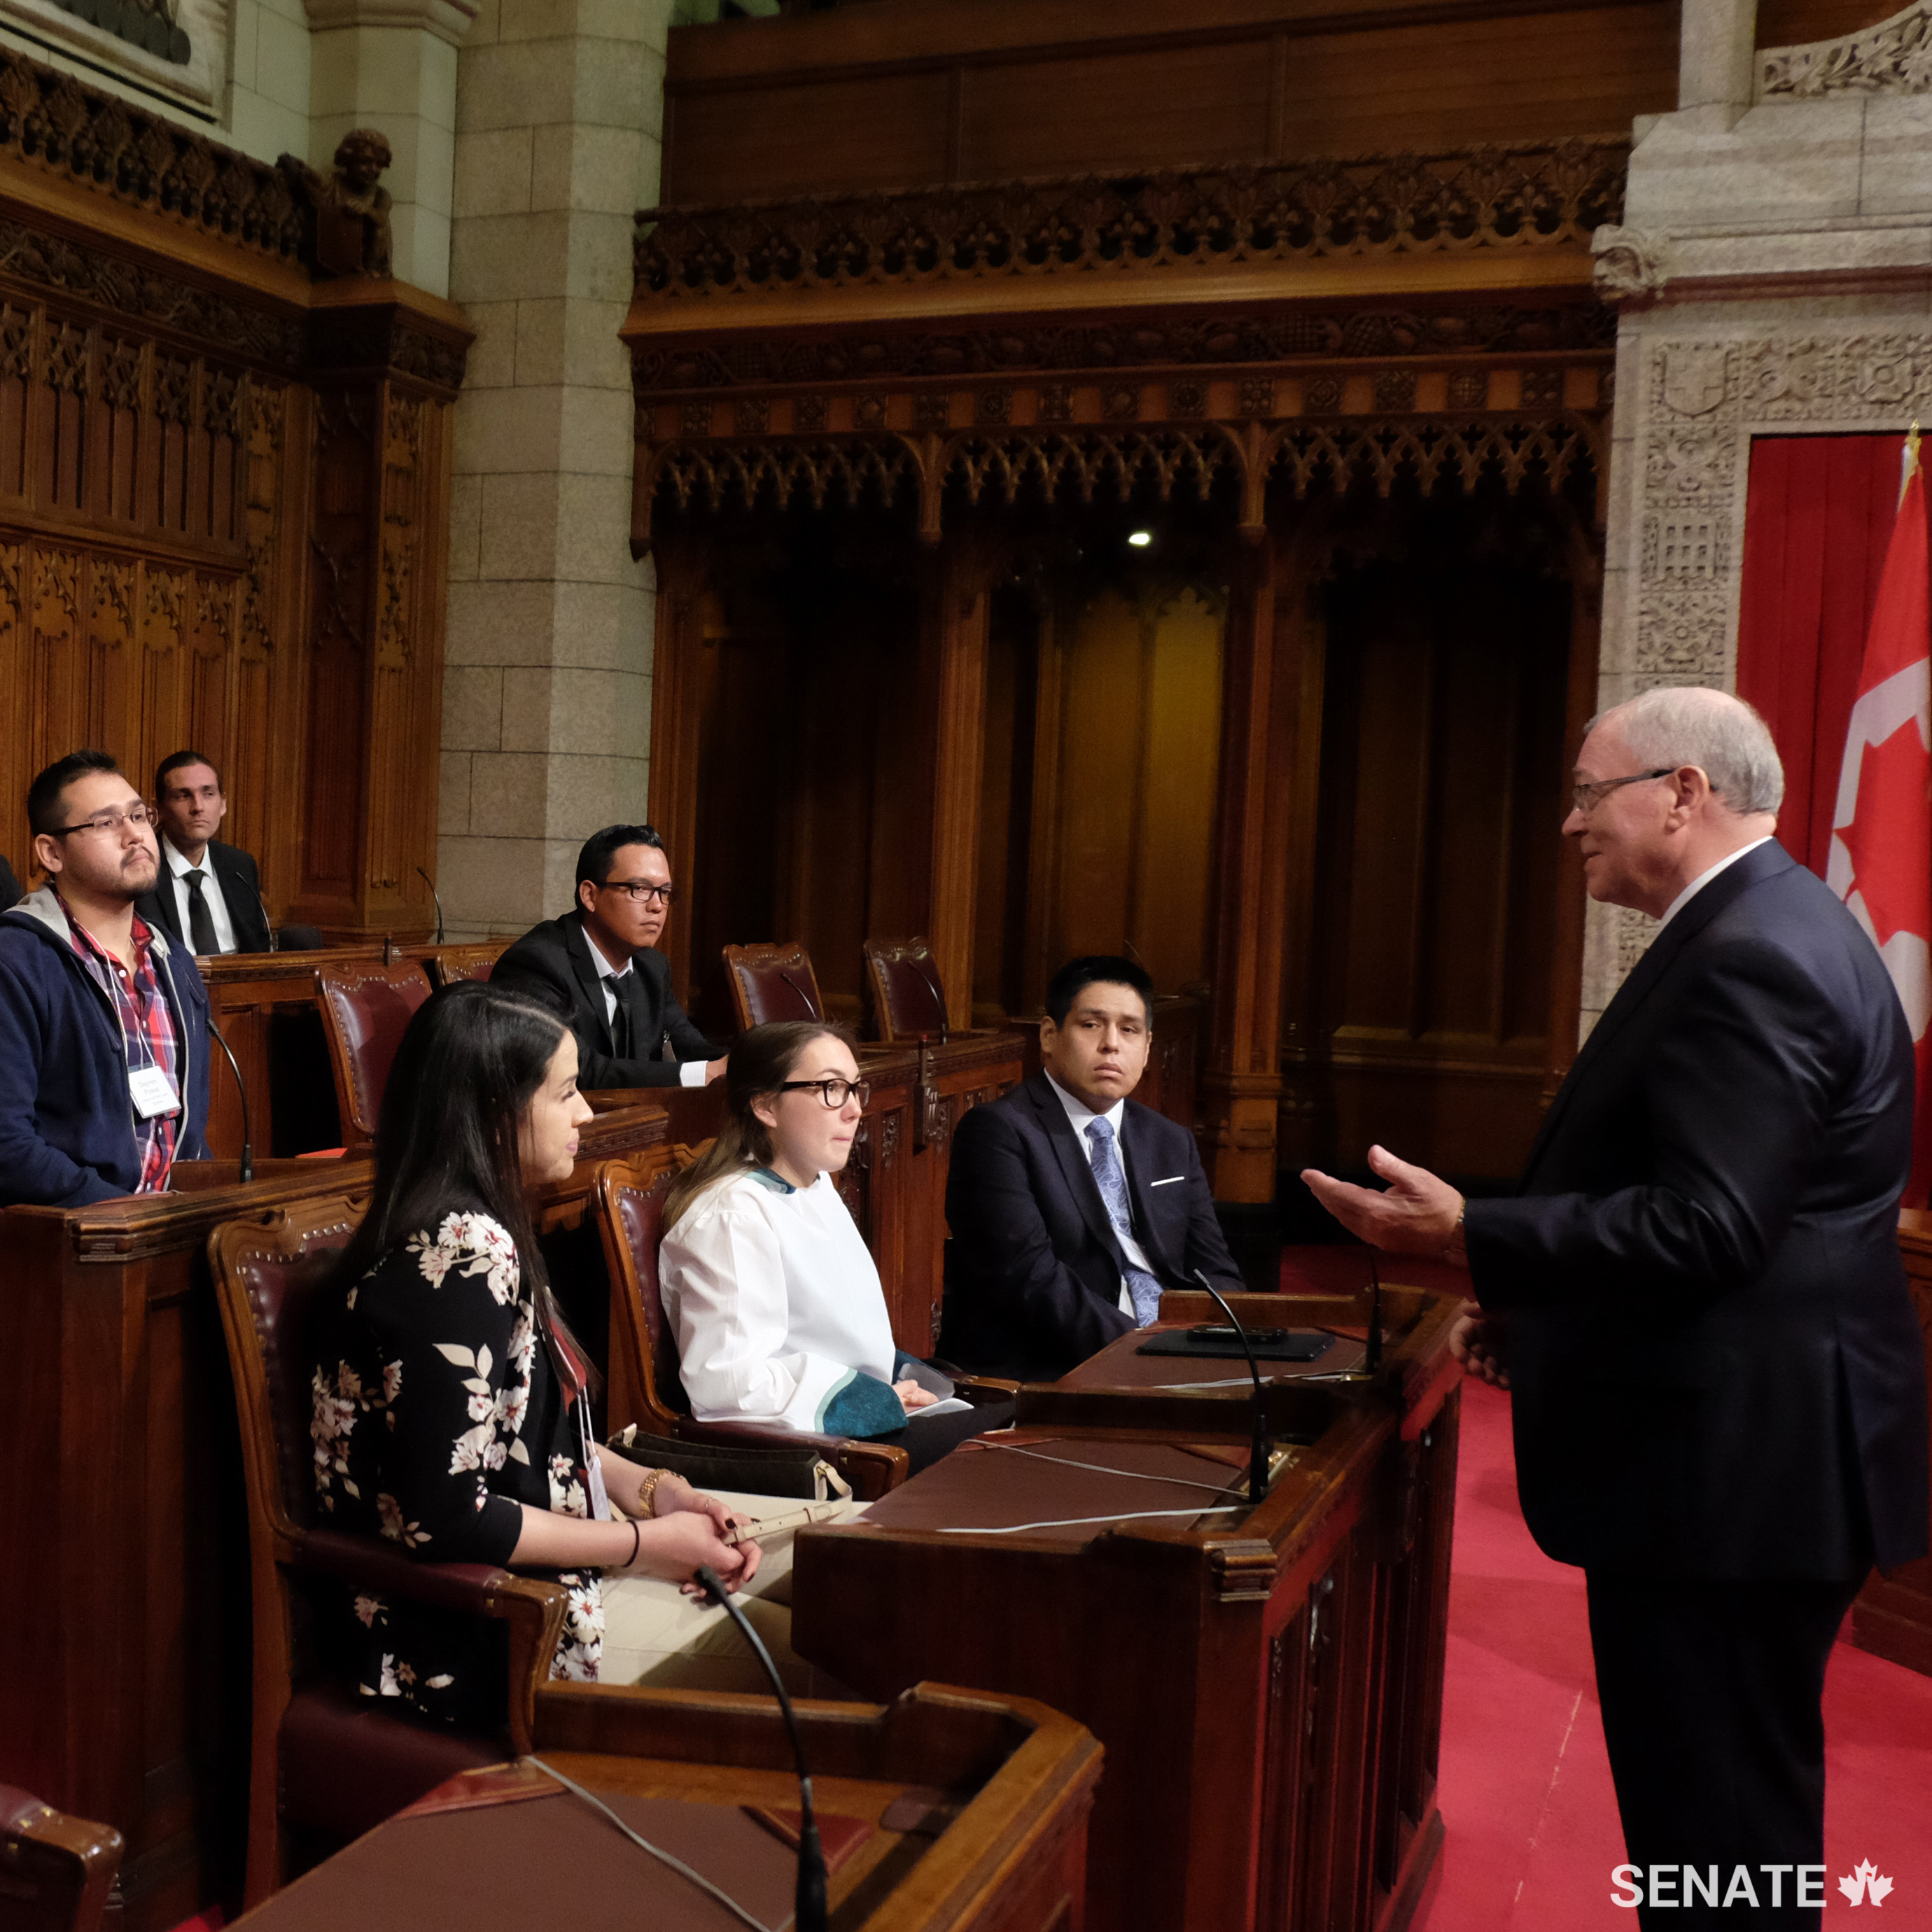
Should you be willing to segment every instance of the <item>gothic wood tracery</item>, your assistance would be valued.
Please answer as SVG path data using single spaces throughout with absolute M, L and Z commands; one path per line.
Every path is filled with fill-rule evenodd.
M 345 932 L 430 923 L 417 866 L 434 864 L 434 746 L 440 674 L 448 419 L 470 335 L 458 310 L 396 283 L 310 283 L 279 175 L 0 49 L 0 787 L 17 801 L 35 770 L 80 745 L 104 746 L 144 786 L 161 754 L 190 744 L 218 760 L 231 805 L 224 836 L 256 854 L 273 911 Z M 352 392 L 366 394 L 393 427 L 369 489 L 349 486 L 315 428 Z M 382 586 L 348 628 L 377 646 L 365 683 L 344 682 L 334 586 L 346 571 Z M 304 869 L 315 828 L 346 836 L 359 856 L 319 878 Z M 0 847 L 25 876 L 24 832 L 16 826 Z
M 1584 246 L 1597 226 L 1621 220 L 1629 140 L 1606 138 L 1502 145 L 1455 152 L 1167 170 L 1124 178 L 1088 176 L 956 184 L 904 193 L 652 208 L 638 213 L 634 267 L 639 290 L 668 300 L 1007 278 L 1148 275 L 1341 256 Z
M 1201 1130 L 1217 1196 L 1267 1202 L 1283 1153 L 1334 1142 L 1339 1102 L 1299 1072 L 1324 1015 L 1311 1006 L 1324 752 L 1324 629 L 1310 613 L 1327 552 L 1308 535 L 1384 509 L 1424 528 L 1481 502 L 1496 543 L 1550 523 L 1575 535 L 1550 592 L 1540 722 L 1561 730 L 1577 652 L 1594 657 L 1616 319 L 1589 288 L 1591 238 L 1621 218 L 1625 148 L 1609 142 L 1338 164 L 1286 164 L 646 212 L 627 340 L 637 404 L 632 548 L 660 554 L 659 690 L 697 718 L 654 718 L 653 814 L 700 824 L 699 880 L 723 868 L 762 930 L 806 931 L 833 1004 L 861 932 L 928 932 L 958 1024 L 1037 998 L 1054 949 L 1120 950 L 1131 938 L 1142 861 L 1082 826 L 1141 823 L 1158 794 L 1159 880 L 1210 879 L 1203 909 L 1180 891 L 1155 950 L 1210 977 Z M 1483 1024 L 1452 1047 L 1425 1013 L 1383 1055 L 1424 1076 L 1447 1054 L 1507 1096 L 1468 1160 L 1502 1171 L 1555 1065 L 1576 950 L 1538 872 L 1538 944 L 1486 954 L 1495 982 L 1463 999 Z M 1084 684 L 1068 680 L 1134 526 L 1177 557 L 1214 637 L 1215 693 L 1152 696 L 1159 653 L 1119 634 L 1120 661 Z M 1150 717 L 1208 718 L 1215 792 L 1202 813 L 1166 784 Z M 700 776 L 750 764 L 769 772 L 776 818 L 756 827 Z M 730 722 L 778 688 L 786 728 L 754 742 Z M 1356 278 L 1345 301 L 1304 280 L 1340 262 Z M 1118 861 L 1135 875 L 1124 897 L 1086 890 Z M 837 743 L 832 772 L 798 766 L 799 746 Z M 700 928 L 692 966 L 701 985 L 712 939 Z M 1084 731 L 1112 748 L 1096 764 Z

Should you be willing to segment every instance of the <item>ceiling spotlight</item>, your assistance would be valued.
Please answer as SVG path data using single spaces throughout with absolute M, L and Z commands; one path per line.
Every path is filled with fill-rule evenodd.
M 1142 530 L 1135 531 L 1129 534 L 1126 540 L 1131 547 L 1144 548 L 1149 546 L 1153 541 L 1152 532 Z

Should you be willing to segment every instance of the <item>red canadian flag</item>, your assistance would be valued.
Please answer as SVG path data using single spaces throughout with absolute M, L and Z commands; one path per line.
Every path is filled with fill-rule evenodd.
M 1932 597 L 1925 494 L 1916 424 L 1905 446 L 1900 501 L 1868 636 L 1857 698 L 1850 715 L 1826 878 L 1877 945 L 1901 1000 L 1916 1048 L 1917 1100 L 1912 1169 L 1904 1204 L 1924 1207 L 1932 1179 Z

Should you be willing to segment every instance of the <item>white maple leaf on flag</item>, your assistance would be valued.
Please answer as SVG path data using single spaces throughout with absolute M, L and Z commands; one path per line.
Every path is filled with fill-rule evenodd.
M 1838 1880 L 1838 1887 L 1850 1904 L 1855 1906 L 1867 1902 L 1879 1906 L 1893 1888 L 1893 1879 L 1880 1874 L 1869 1861 L 1862 1861 L 1850 1876 Z

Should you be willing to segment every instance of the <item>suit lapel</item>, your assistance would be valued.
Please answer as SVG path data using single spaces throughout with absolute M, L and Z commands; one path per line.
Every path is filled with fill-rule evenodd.
M 1044 1073 L 1032 1076 L 1024 1085 L 1060 1166 L 1064 1178 L 1090 1232 L 1124 1270 L 1125 1262 L 1093 1174 L 1090 1162 L 1080 1144 L 1059 1097 Z
M 1151 1154 L 1146 1144 L 1150 1132 L 1144 1124 L 1144 1112 L 1130 1105 L 1124 1112 L 1120 1148 L 1130 1196 L 1136 1238 L 1157 1271 L 1176 1281 L 1182 1279 L 1178 1267 L 1165 1246 L 1157 1228 L 1148 1182 Z M 1132 1136 L 1125 1130 L 1132 1125 Z
M 591 944 L 584 930 L 580 914 L 569 914 L 562 920 L 566 944 L 573 972 L 588 1002 L 601 1052 L 608 1055 L 614 1054 L 614 1042 L 600 978 L 590 953 Z
M 1588 1072 L 1662 980 L 1684 946 L 1738 896 L 1756 883 L 1791 868 L 1796 863 L 1774 841 L 1746 854 L 1701 890 L 1658 935 L 1624 981 L 1573 1062 L 1532 1144 L 1520 1184 L 1526 1186 L 1575 1092 L 1587 1078 Z
M 176 943 L 185 944 L 184 936 L 179 930 L 175 877 L 169 865 L 166 848 L 163 845 L 155 886 L 149 896 L 161 928 L 168 938 Z

